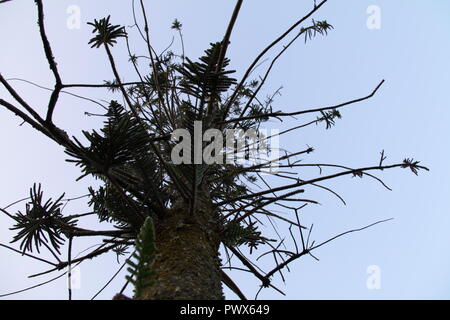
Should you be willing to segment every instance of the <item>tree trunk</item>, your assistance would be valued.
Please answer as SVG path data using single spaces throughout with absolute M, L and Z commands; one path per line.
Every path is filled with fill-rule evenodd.
M 209 299 L 216 300 L 224 299 L 221 282 L 219 248 L 218 223 L 209 209 L 197 210 L 191 218 L 187 205 L 184 209 L 171 209 L 168 217 L 163 220 L 158 221 L 155 225 L 157 255 L 151 267 L 154 273 L 153 284 L 144 290 L 139 299 L 150 300 L 205 300 Z

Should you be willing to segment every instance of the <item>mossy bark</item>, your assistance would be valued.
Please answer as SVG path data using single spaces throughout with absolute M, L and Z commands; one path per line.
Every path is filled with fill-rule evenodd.
M 167 218 L 159 221 L 155 224 L 156 232 L 156 246 L 157 254 L 151 267 L 154 274 L 152 285 L 144 289 L 142 295 L 137 299 L 152 300 L 186 300 L 190 299 L 197 300 L 217 300 L 224 299 L 221 282 L 219 250 L 218 224 L 209 210 L 198 210 L 191 217 L 187 209 L 171 209 Z

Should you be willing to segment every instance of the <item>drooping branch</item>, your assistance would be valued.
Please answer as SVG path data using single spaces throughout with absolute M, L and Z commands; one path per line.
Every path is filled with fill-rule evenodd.
M 67 272 L 65 272 L 51 279 L 30 287 L 28 287 L 24 289 L 19 290 L 3 294 L 0 294 L 0 298 L 1 298 L 17 294 L 25 292 L 42 286 L 55 281 L 61 278 L 66 275 Z
M 306 185 L 336 178 L 341 176 L 348 175 L 361 175 L 367 171 L 382 170 L 396 168 L 405 168 L 409 167 L 412 171 L 414 168 L 429 171 L 429 169 L 423 166 L 416 164 L 409 163 L 405 160 L 403 163 L 384 166 L 376 166 L 366 167 L 350 170 L 348 170 L 333 174 L 312 179 L 278 187 L 256 193 L 252 193 L 247 195 L 229 199 L 216 204 L 217 206 L 221 206 L 229 203 L 260 196 L 273 192 L 285 190 L 300 187 Z

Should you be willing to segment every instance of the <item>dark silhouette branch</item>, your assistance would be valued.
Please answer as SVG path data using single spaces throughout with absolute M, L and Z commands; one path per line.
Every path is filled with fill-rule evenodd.
M 0 246 L 15 252 L 23 256 L 26 256 L 42 262 L 55 266 L 59 265 L 58 264 L 42 258 L 37 257 L 33 255 L 26 253 L 23 252 L 14 248 L 0 243 Z
M 44 121 L 39 115 L 10 85 L 0 73 L 0 81 L 7 90 L 16 101 L 33 117 L 35 121 L 42 125 Z M 23 120 L 28 122 L 31 124 L 28 119 L 30 118 L 28 117 L 24 117 L 18 114 L 25 114 L 22 112 L 20 113 L 12 111 L 16 114 L 20 116 L 24 119 Z M 9 107 L 2 103 L 3 105 L 9 109 Z
M 44 49 L 47 60 L 50 68 L 54 76 L 56 82 L 54 91 L 52 93 L 49 101 L 47 114 L 46 119 L 47 123 L 52 123 L 52 116 L 59 97 L 60 92 L 62 88 L 62 83 L 51 47 L 50 43 L 46 34 L 44 23 L 44 12 L 43 7 L 42 0 L 35 0 L 38 10 L 38 23 L 40 34 Z
M 381 220 L 361 228 L 355 229 L 350 230 L 339 234 L 315 246 L 307 247 L 301 252 L 296 254 L 290 253 L 290 257 L 284 262 L 280 264 L 265 275 L 265 278 L 268 279 L 274 275 L 274 274 L 282 269 L 294 261 L 316 249 L 334 240 L 347 234 L 364 230 L 376 225 L 382 223 L 392 220 L 392 218 L 389 219 Z M 308 241 L 307 243 L 306 245 L 308 245 Z
M 104 248 L 105 244 L 102 244 L 101 246 L 90 253 L 82 257 L 74 259 L 71 262 L 74 263 L 80 263 L 85 260 L 92 259 L 96 257 L 105 253 L 110 252 L 110 251 L 118 246 L 119 245 L 115 244 L 105 247 Z M 68 266 L 70 262 L 63 262 L 57 264 L 56 267 L 46 271 L 39 273 L 31 275 L 27 278 L 32 278 L 40 276 L 56 271 L 60 270 Z
M 234 10 L 225 34 L 223 39 L 221 43 L 219 56 L 216 67 L 215 74 L 217 75 L 221 72 L 229 44 L 230 38 L 236 21 L 242 5 L 243 0 L 237 0 Z M 211 115 L 215 101 L 215 97 L 213 96 L 208 104 L 208 109 L 207 114 Z M 216 91 L 216 82 L 212 89 L 213 92 Z
M 307 32 L 315 27 L 315 25 L 303 29 L 286 45 L 283 48 L 274 58 L 271 63 L 263 77 L 262 77 L 258 86 L 249 99 L 246 104 L 241 113 L 239 117 L 241 118 L 243 117 L 253 101 L 256 97 L 264 85 L 268 77 L 277 61 L 301 36 Z M 237 124 L 236 122 L 235 126 L 235 128 Z
M 223 117 L 227 117 L 229 111 L 239 92 L 242 88 L 248 77 L 253 69 L 258 63 L 263 56 L 272 48 L 286 37 L 302 23 L 310 17 L 324 5 L 328 0 L 323 0 L 317 5 L 306 15 L 295 23 L 286 31 L 276 39 L 264 49 L 262 51 L 255 59 L 248 68 L 240 82 L 237 86 L 232 95 L 229 99 L 227 104 L 225 108 L 226 111 Z
M 2 99 L 0 99 L 0 104 L 20 118 L 25 122 L 32 126 L 35 129 L 42 133 L 48 137 L 53 140 L 55 140 L 53 137 L 42 125 L 35 121 L 26 114 L 19 109 L 8 102 Z
M 231 290 L 242 300 L 247 300 L 247 299 L 240 289 L 232 279 L 222 270 L 221 269 L 222 282 Z
M 242 117 L 226 120 L 219 123 L 224 124 L 249 120 L 261 118 L 272 117 L 288 117 L 295 116 L 303 114 L 311 113 L 320 112 L 337 109 L 366 100 L 372 98 L 383 84 L 386 80 L 382 80 L 372 92 L 367 96 L 349 101 L 339 104 L 331 106 L 312 109 L 305 110 L 294 112 L 287 113 L 281 112 L 275 112 L 267 113 L 259 115 Z

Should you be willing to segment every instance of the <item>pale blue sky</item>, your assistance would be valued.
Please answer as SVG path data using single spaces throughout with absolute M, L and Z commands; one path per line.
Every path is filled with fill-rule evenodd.
M 431 169 L 429 173 L 421 172 L 417 178 L 408 170 L 386 171 L 379 175 L 394 191 L 388 191 L 372 180 L 344 177 L 327 184 L 345 197 L 348 206 L 343 206 L 336 198 L 319 190 L 310 189 L 308 195 L 320 201 L 322 205 L 308 208 L 303 214 L 304 223 L 314 223 L 314 239 L 321 241 L 337 233 L 382 219 L 393 217 L 393 221 L 338 240 L 315 252 L 320 262 L 307 258 L 292 264 L 287 287 L 280 281 L 275 281 L 286 294 L 286 298 L 268 289 L 259 294 L 262 299 L 450 299 L 450 219 L 447 200 L 450 193 L 449 146 L 450 129 L 447 122 L 450 117 L 448 88 L 450 83 L 450 3 L 446 0 L 331 0 L 313 18 L 317 20 L 325 19 L 335 27 L 327 37 L 319 37 L 306 44 L 298 42 L 280 61 L 269 80 L 266 94 L 283 85 L 282 96 L 277 98 L 275 106 L 286 111 L 329 105 L 367 95 L 382 78 L 387 82 L 373 99 L 342 110 L 343 119 L 327 132 L 321 125 L 293 133 L 281 138 L 281 147 L 296 151 L 307 144 L 316 148 L 316 152 L 305 158 L 305 162 L 334 163 L 356 167 L 378 164 L 380 150 L 385 149 L 389 163 L 413 157 Z M 79 170 L 63 160 L 68 158 L 59 147 L 27 126 L 19 127 L 20 119 L 0 108 L 0 172 L 0 207 L 26 196 L 33 182 L 42 182 L 47 195 L 56 197 L 63 191 L 72 196 L 85 194 L 90 181 L 73 182 L 79 175 Z M 44 4 L 46 12 L 46 26 L 64 82 L 100 83 L 112 76 L 103 50 L 91 50 L 87 44 L 92 32 L 85 22 L 111 14 L 112 23 L 132 25 L 131 1 L 46 0 Z M 234 5 L 233 1 L 150 1 L 145 1 L 148 9 L 154 44 L 157 50 L 163 50 L 175 34 L 169 28 L 175 17 L 182 21 L 187 54 L 195 59 L 211 42 L 221 40 Z M 16 0 L 0 6 L 0 71 L 6 78 L 21 77 L 51 88 L 53 81 L 44 57 L 36 25 L 36 9 L 33 1 Z M 244 4 L 232 37 L 229 52 L 233 67 L 242 72 L 260 50 L 306 12 L 314 1 L 248 1 Z M 0 248 L 0 294 L 21 289 L 51 278 L 27 279 L 27 275 L 45 270 L 46 266 Z M 88 102 L 65 96 L 56 110 L 56 122 L 70 133 L 79 136 L 81 130 L 97 127 L 100 120 L 83 116 L 84 111 L 97 112 L 98 108 Z M 89 299 L 119 268 L 112 254 L 81 265 L 81 289 L 74 292 L 74 299 Z M 19 299 L 66 299 L 65 279 L 12 297 Z M 23 83 L 11 82 L 39 111 L 44 112 L 49 93 Z M 253 298 L 259 284 L 246 274 L 231 273 L 248 297 Z M 66 26 L 68 5 L 78 5 L 81 10 L 82 26 L 80 30 L 69 30 Z M 126 49 L 122 43 L 113 49 L 124 77 L 131 81 L 134 75 L 126 59 Z M 368 290 L 366 268 L 377 264 L 381 270 L 381 290 Z M 370 4 L 381 7 L 381 30 L 369 30 L 366 24 Z M 9 243 L 13 233 L 7 230 L 11 223 L 1 215 L 0 243 Z M 124 285 L 122 273 L 99 298 L 108 299 Z M 76 92 L 93 98 L 108 99 L 101 91 L 81 90 Z M 78 202 L 67 206 L 67 213 L 86 211 L 86 205 Z M 78 252 L 88 247 L 91 242 L 77 241 L 74 248 Z M 290 121 L 281 125 L 275 122 L 270 126 L 281 129 L 299 122 Z M 317 175 L 317 171 L 300 172 L 302 177 Z M 4 90 L 0 89 L 0 97 L 13 101 Z M 143 45 L 134 37 L 133 47 L 139 49 Z M 267 56 L 273 58 L 277 50 Z

